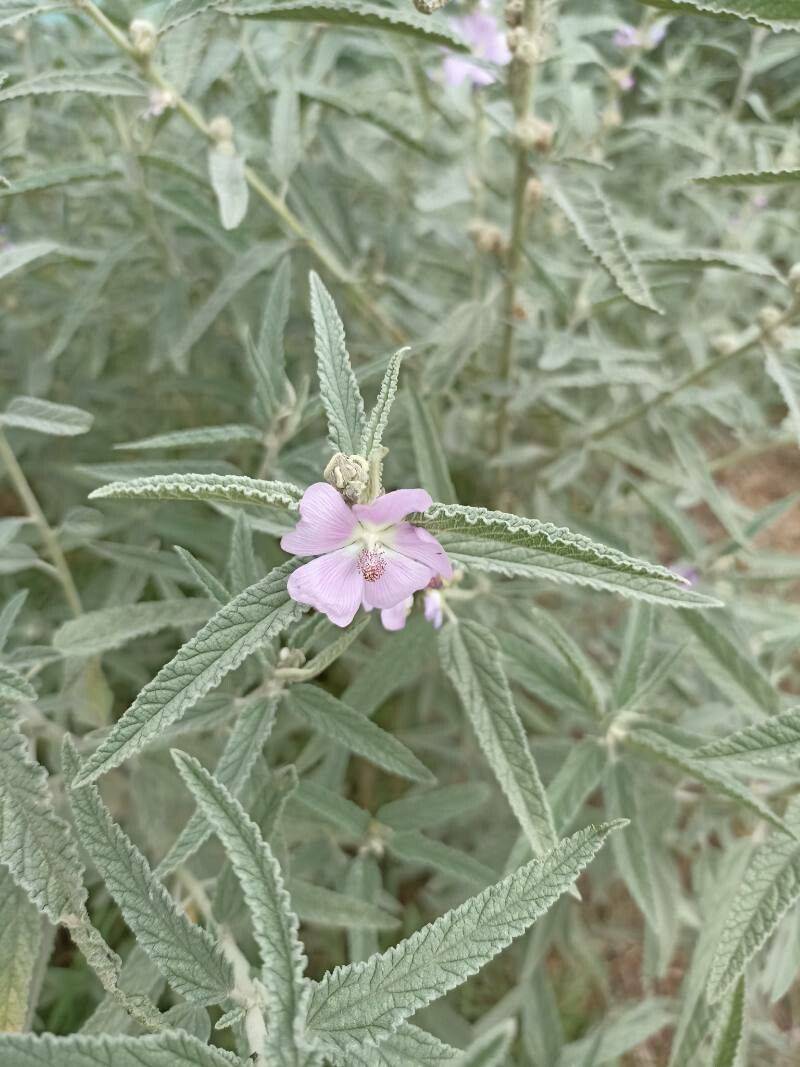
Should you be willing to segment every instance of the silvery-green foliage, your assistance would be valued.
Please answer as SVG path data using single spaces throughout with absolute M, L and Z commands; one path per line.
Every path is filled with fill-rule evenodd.
M 800 921 L 797 547 L 800 303 L 796 219 L 800 184 L 798 0 L 527 0 L 479 5 L 517 55 L 509 68 L 469 54 L 473 0 L 453 0 L 430 16 L 411 0 L 160 0 L 143 9 L 124 0 L 0 0 L 0 1032 L 0 1066 L 413 1067 L 434 1064 L 510 1067 L 733 1067 L 795 1061 Z M 322 478 L 332 450 L 363 459 L 372 493 L 420 485 L 435 504 L 412 519 L 446 547 L 457 573 L 441 590 L 419 590 L 402 632 L 383 631 L 378 612 L 361 612 L 344 631 L 290 600 L 281 537 L 295 526 L 304 489 Z M 593 825 L 627 819 L 596 859 Z M 442 608 L 439 633 L 422 613 Z

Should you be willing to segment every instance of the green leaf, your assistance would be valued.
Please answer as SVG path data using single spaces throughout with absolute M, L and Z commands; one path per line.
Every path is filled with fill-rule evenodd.
M 15 25 L 27 18 L 62 10 L 69 5 L 61 0 L 23 0 L 1 0 L 0 5 L 0 28 Z
M 320 394 L 327 418 L 331 449 L 348 455 L 357 454 L 365 427 L 364 403 L 354 374 L 346 347 L 344 328 L 332 298 L 316 273 L 312 271 L 309 278 Z M 278 4 L 270 6 L 269 11 L 282 6 Z
M 173 600 L 145 602 L 89 612 L 63 624 L 53 635 L 53 645 L 65 656 L 91 656 L 118 648 L 139 637 L 155 633 L 166 628 L 196 627 L 207 620 L 214 607 L 212 601 L 203 599 L 182 598 Z
M 307 778 L 300 783 L 292 801 L 293 806 L 301 809 L 302 815 L 311 815 L 316 823 L 323 823 L 355 841 L 359 841 L 366 836 L 371 820 L 370 813 L 361 808 L 350 800 Z
M 577 815 L 584 801 L 599 785 L 608 760 L 608 748 L 590 737 L 570 745 L 566 758 L 548 787 L 547 793 L 553 816 L 554 825 L 559 833 L 566 831 Z
M 640 804 L 632 774 L 621 760 L 608 764 L 603 781 L 603 789 L 608 815 L 614 818 L 628 818 L 629 824 L 625 830 L 613 836 L 611 844 L 617 868 L 637 905 L 653 930 L 658 930 L 658 910 L 654 887 L 655 875 L 651 860 L 649 843 L 643 831 Z
M 446 1045 L 429 1033 L 409 1023 L 404 1023 L 377 1046 L 366 1046 L 362 1048 L 350 1047 L 345 1055 L 332 1054 L 329 1058 L 334 1067 L 435 1067 L 442 1064 L 453 1064 L 459 1051 Z
M 775 29 L 800 29 L 800 3 L 796 0 L 644 0 L 648 5 L 669 11 L 724 17 L 734 17 L 762 24 Z
M 70 436 L 86 433 L 92 426 L 93 418 L 91 414 L 76 407 L 54 403 L 35 397 L 20 396 L 13 399 L 4 412 L 0 413 L 0 426 L 5 426 L 30 430 L 40 433 L 57 436 Z
M 743 1043 L 744 1032 L 745 978 L 742 974 L 733 992 L 716 1039 L 713 1055 L 713 1067 L 737 1067 Z
M 491 886 L 384 953 L 334 970 L 312 985 L 306 1025 L 308 1033 L 326 1049 L 341 1054 L 387 1038 L 414 1012 L 462 983 L 529 928 L 570 886 L 602 845 L 608 834 L 620 824 L 608 824 L 598 827 L 592 826 L 561 842 L 543 858 L 533 860 L 502 881 Z
M 214 777 L 236 797 L 244 790 L 273 727 L 277 705 L 277 697 L 251 699 L 239 713 L 215 768 Z M 197 810 L 191 817 L 175 842 L 157 868 L 156 874 L 162 879 L 187 861 L 205 843 L 212 830 L 201 810 Z
M 800 168 L 795 169 L 769 170 L 754 172 L 734 172 L 709 176 L 699 176 L 692 179 L 695 183 L 716 186 L 753 186 L 791 184 L 800 182 Z
M 786 824 L 762 801 L 723 770 L 698 758 L 696 750 L 686 749 L 649 729 L 637 727 L 626 736 L 626 741 L 650 757 L 673 765 L 704 784 L 712 791 L 726 796 L 740 804 L 786 833 L 791 833 Z
M 298 565 L 293 559 L 241 593 L 217 612 L 208 622 L 144 688 L 109 734 L 83 764 L 77 785 L 85 785 L 122 763 L 167 729 L 271 637 L 298 618 L 302 610 L 289 596 L 286 587 L 287 578 Z
M 435 503 L 422 515 L 413 516 L 412 520 L 434 534 L 455 563 L 470 569 L 489 571 L 511 577 L 541 578 L 584 585 L 670 606 L 690 608 L 717 606 L 719 602 L 696 592 L 667 568 L 640 560 L 554 525 L 485 509 Z
M 183 779 L 201 810 L 224 846 L 241 886 L 250 914 L 262 961 L 261 979 L 268 996 L 267 1006 L 271 1035 L 280 1064 L 296 1063 L 294 1048 L 295 1021 L 304 1004 L 305 997 L 300 991 L 306 960 L 298 935 L 298 921 L 285 888 L 280 867 L 258 828 L 235 798 L 192 757 L 174 750 L 173 757 Z
M 784 360 L 777 351 L 769 349 L 765 357 L 765 367 L 769 375 L 778 387 L 788 410 L 788 422 L 798 444 L 800 444 L 800 370 L 798 366 L 796 353 L 793 359 Z
M 734 761 L 739 760 L 756 763 L 793 759 L 800 755 L 800 705 L 702 746 L 695 754 L 698 759 Z
M 61 70 L 44 73 L 16 83 L 4 89 L 0 89 L 0 103 L 13 99 L 24 97 L 78 92 L 82 94 L 95 95 L 103 97 L 116 96 L 147 96 L 147 89 L 144 83 L 130 74 L 105 70 L 91 71 L 69 70 Z
M 214 575 L 188 551 L 179 546 L 175 546 L 175 551 L 186 568 L 194 583 L 200 590 L 204 592 L 220 607 L 231 599 L 230 593 L 219 579 Z
M 491 789 L 482 782 L 472 782 L 468 784 L 457 784 L 410 794 L 381 806 L 376 815 L 377 820 L 399 831 L 425 829 L 436 827 L 455 818 L 469 818 L 488 802 L 491 796 Z
M 516 1035 L 516 1021 L 512 1019 L 507 1019 L 492 1027 L 480 1036 L 460 1055 L 453 1067 L 506 1067 L 512 1044 Z
M 708 994 L 712 1003 L 723 997 L 744 971 L 748 963 L 766 942 L 783 916 L 800 898 L 800 849 L 795 841 L 781 840 L 761 847 L 753 855 L 728 913 L 710 971 Z
M 636 257 L 638 262 L 678 267 L 683 269 L 695 267 L 701 269 L 707 267 L 729 269 L 761 277 L 780 278 L 779 273 L 767 258 L 749 253 L 732 252 L 725 249 L 670 248 L 639 252 Z
M 221 12 L 243 18 L 309 21 L 363 29 L 376 29 L 417 38 L 424 42 L 440 45 L 459 51 L 468 51 L 467 46 L 438 19 L 421 16 L 412 11 L 353 0 L 289 0 L 287 2 L 265 3 L 248 2 L 220 7 Z
M 0 279 L 36 260 L 49 254 L 60 247 L 55 242 L 43 240 L 13 244 L 0 250 Z
M 439 640 L 441 662 L 470 720 L 478 742 L 535 854 L 543 853 L 558 842 L 552 815 L 525 732 L 515 707 L 502 664 L 500 646 L 491 632 L 475 622 L 467 621 L 457 625 L 452 623 L 440 631 Z
M 308 684 L 300 684 L 292 687 L 285 697 L 290 709 L 303 717 L 310 726 L 343 745 L 350 750 L 388 771 L 413 781 L 434 782 L 434 777 L 409 749 L 391 734 L 381 728 L 362 713 L 352 708 L 320 687 Z
M 614 702 L 618 709 L 624 707 L 633 696 L 641 681 L 642 673 L 646 669 L 653 622 L 653 608 L 648 604 L 639 600 L 630 607 L 621 653 L 617 667 L 614 686 Z
M 4 703 L 15 704 L 24 701 L 34 701 L 38 698 L 36 691 L 26 678 L 10 667 L 0 663 L 0 704 Z
M 210 148 L 208 152 L 208 165 L 210 182 L 218 203 L 221 224 L 224 230 L 236 229 L 244 219 L 247 212 L 249 196 L 249 189 L 245 175 L 245 161 L 235 150 L 232 145 L 226 143 L 220 146 Z
M 221 504 L 250 505 L 257 508 L 277 524 L 278 528 L 288 530 L 296 523 L 298 506 L 303 491 L 290 483 L 258 480 L 238 475 L 201 474 L 173 474 L 136 478 L 126 481 L 116 481 L 100 487 L 89 494 L 89 499 L 108 499 L 197 500 Z
M 235 260 L 202 305 L 193 312 L 182 332 L 173 345 L 171 357 L 177 367 L 182 367 L 192 348 L 202 337 L 233 298 L 251 281 L 259 274 L 272 267 L 284 250 L 284 243 L 275 241 L 256 243 L 250 247 Z
M 769 680 L 726 624 L 726 616 L 722 614 L 712 616 L 696 612 L 680 612 L 679 620 L 697 640 L 693 644 L 692 651 L 702 666 L 708 664 L 710 677 L 724 692 L 728 692 L 736 699 L 742 699 L 769 714 L 776 712 L 779 706 L 779 697 Z
M 37 171 L 17 179 L 12 180 L 9 187 L 0 189 L 0 199 L 17 195 L 49 189 L 84 181 L 108 179 L 119 176 L 119 168 L 105 163 L 74 163 Z M 0 13 L 0 26 L 5 24 Z
M 28 590 L 22 589 L 16 593 L 10 598 L 0 611 L 0 653 L 4 650 L 12 629 L 17 618 L 28 597 Z
M 270 133 L 269 165 L 279 184 L 284 187 L 301 161 L 303 150 L 299 94 L 291 80 L 284 80 L 279 84 L 273 105 Z
M 29 1029 L 35 1006 L 32 1002 L 37 964 L 43 941 L 43 919 L 23 891 L 16 885 L 7 869 L 0 864 L 0 1033 L 22 1032 Z
M 586 248 L 605 270 L 623 295 L 636 305 L 661 314 L 663 310 L 656 305 L 635 261 L 630 254 L 608 203 L 600 188 L 593 182 L 572 179 L 567 182 L 560 180 L 549 188 L 549 192 L 574 228 L 579 238 Z
M 378 906 L 323 887 L 317 886 L 304 880 L 292 878 L 289 883 L 289 894 L 299 917 L 305 922 L 324 927 L 369 930 L 385 930 L 396 929 L 400 923 L 398 918 Z
M 386 842 L 388 851 L 409 864 L 429 867 L 461 883 L 465 882 L 482 888 L 496 879 L 496 873 L 489 867 L 462 851 L 414 831 L 393 832 Z
M 282 411 L 286 403 L 288 387 L 285 364 L 284 335 L 290 312 L 291 292 L 291 263 L 288 256 L 281 261 L 269 285 L 257 342 L 247 346 L 248 359 L 256 384 L 258 404 L 265 425 L 269 428 Z
M 146 859 L 111 818 L 94 786 L 77 788 L 73 785 L 68 790 L 71 809 L 80 840 L 118 905 L 139 946 L 145 951 L 179 994 L 196 1003 L 221 1003 L 227 999 L 234 985 L 234 976 L 231 966 L 224 958 L 207 931 L 192 923 L 151 871 Z M 74 747 L 67 736 L 63 752 L 65 777 L 71 781 L 79 771 L 80 765 Z
M 409 390 L 405 393 L 406 403 L 409 411 L 411 431 L 416 467 L 421 487 L 427 490 L 435 500 L 440 500 L 446 504 L 457 504 L 457 498 L 438 431 L 426 402 L 416 391 Z
M 398 379 L 402 361 L 408 349 L 398 350 L 391 358 L 380 388 L 374 408 L 371 412 L 363 433 L 361 441 L 360 454 L 366 458 L 370 458 L 374 452 L 381 447 L 383 435 L 387 425 L 392 406 L 396 397 L 398 384 Z
M 552 613 L 532 605 L 528 610 L 532 614 L 534 623 L 553 643 L 565 661 L 584 700 L 587 708 L 597 717 L 601 717 L 604 713 L 608 697 L 606 684 L 596 667 L 580 647 L 561 625 Z
M 82 879 L 83 866 L 69 825 L 55 813 L 49 791 L 47 774 L 44 768 L 30 757 L 27 741 L 10 711 L 0 707 L 0 777 L 3 787 L 0 797 L 0 861 L 7 865 L 14 879 L 26 892 L 31 900 L 55 924 L 66 918 L 75 918 L 82 913 L 86 896 Z
M 55 1037 L 51 1035 L 0 1035 L 0 1067 L 41 1067 L 44 1063 L 61 1067 L 99 1067 L 102 1063 L 119 1067 L 234 1067 L 242 1062 L 230 1054 L 204 1044 L 196 1038 L 180 1030 L 170 1030 L 157 1035 L 148 1035 L 140 1037 L 86 1036 Z
M 218 444 L 232 445 L 248 442 L 262 442 L 263 434 L 257 427 L 241 424 L 234 424 L 188 429 L 144 438 L 114 445 L 115 450 L 166 450 L 176 448 L 186 448 Z

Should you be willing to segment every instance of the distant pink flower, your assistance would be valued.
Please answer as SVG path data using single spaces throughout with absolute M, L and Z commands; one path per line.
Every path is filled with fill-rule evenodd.
M 323 482 L 313 484 L 306 490 L 300 503 L 300 520 L 293 531 L 283 536 L 280 546 L 287 552 L 317 558 L 299 568 L 290 576 L 287 588 L 292 599 L 324 613 L 336 625 L 343 627 L 351 622 L 359 608 L 397 609 L 415 592 L 426 587 L 435 576 L 452 577 L 452 568 L 445 552 L 430 533 L 403 520 L 411 513 L 426 510 L 432 503 L 430 495 L 422 489 L 405 489 L 388 493 L 369 504 L 347 505 L 335 488 Z
M 769 198 L 765 193 L 760 192 L 753 195 L 751 203 L 753 207 L 761 211 L 769 205 Z
M 455 29 L 471 47 L 474 56 L 489 63 L 504 65 L 510 61 L 510 54 L 504 34 L 499 27 L 497 19 L 489 11 L 478 8 L 466 16 L 451 20 Z M 468 81 L 475 86 L 483 86 L 491 84 L 496 80 L 495 74 L 465 56 L 449 55 L 444 59 L 443 70 L 445 81 L 450 85 L 456 87 Z
M 646 44 L 649 49 L 654 49 L 663 41 L 666 35 L 669 23 L 669 19 L 659 19 L 650 28 L 647 34 L 647 39 Z
M 690 586 L 695 586 L 699 583 L 700 577 L 698 571 L 690 565 L 678 564 L 679 565 L 670 566 L 670 570 L 679 577 L 685 580 Z
M 641 38 L 638 29 L 630 24 L 622 23 L 615 32 L 613 38 L 613 42 L 616 47 L 625 49 L 638 47 L 641 43 Z
M 437 588 L 428 588 L 424 594 L 424 616 L 426 620 L 432 624 L 435 629 L 440 629 L 443 623 L 443 597 L 441 591 Z

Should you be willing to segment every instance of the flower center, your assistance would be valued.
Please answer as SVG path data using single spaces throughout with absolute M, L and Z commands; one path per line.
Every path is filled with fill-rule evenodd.
M 364 548 L 360 552 L 357 558 L 357 566 L 365 581 L 370 582 L 374 582 L 381 578 L 386 569 L 387 562 L 385 554 L 380 550 L 372 550 L 368 548 Z

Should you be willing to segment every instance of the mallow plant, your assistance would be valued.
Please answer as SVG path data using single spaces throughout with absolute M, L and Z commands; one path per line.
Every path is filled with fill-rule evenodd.
M 601 1067 L 606 1064 L 735 1067 L 796 1062 L 800 948 L 800 858 L 797 555 L 800 271 L 795 218 L 800 156 L 795 130 L 800 5 L 793 0 L 653 0 L 653 4 L 533 0 L 455 5 L 433 0 L 174 0 L 136 9 L 125 0 L 0 0 L 0 301 L 0 463 L 0 1067 L 225 1067 Z

